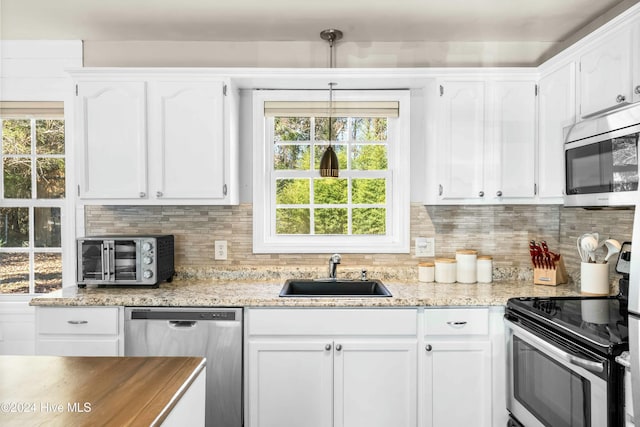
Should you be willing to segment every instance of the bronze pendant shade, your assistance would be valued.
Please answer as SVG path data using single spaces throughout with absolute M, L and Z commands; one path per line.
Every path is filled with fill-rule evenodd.
M 336 154 L 331 145 L 329 145 L 325 151 L 321 159 L 320 164 L 320 175 L 323 177 L 332 177 L 337 178 L 339 175 L 339 170 L 338 159 Z

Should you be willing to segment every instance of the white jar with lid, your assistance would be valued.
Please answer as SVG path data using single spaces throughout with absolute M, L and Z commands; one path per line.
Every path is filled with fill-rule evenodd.
M 456 276 L 459 283 L 477 283 L 477 251 L 475 250 L 464 249 L 456 251 L 457 272 Z
M 435 274 L 435 268 L 433 262 L 421 262 L 418 266 L 418 280 L 421 282 L 434 282 Z
M 435 278 L 436 282 L 441 283 L 454 283 L 456 280 L 456 260 L 451 258 L 436 258 L 435 263 Z
M 493 271 L 492 257 L 487 255 L 481 255 L 483 256 L 478 256 L 477 261 L 477 283 L 492 283 L 492 269 Z

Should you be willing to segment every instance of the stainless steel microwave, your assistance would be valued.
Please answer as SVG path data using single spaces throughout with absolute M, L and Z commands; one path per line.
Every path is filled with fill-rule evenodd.
M 77 283 L 80 288 L 89 285 L 137 285 L 156 286 L 163 281 L 171 281 L 175 272 L 174 265 L 174 235 L 119 236 L 88 236 L 77 239 Z
M 565 206 L 580 207 L 631 206 L 636 204 L 640 197 L 638 190 L 639 175 L 638 158 L 638 141 L 640 134 L 640 105 L 577 123 L 565 130 Z

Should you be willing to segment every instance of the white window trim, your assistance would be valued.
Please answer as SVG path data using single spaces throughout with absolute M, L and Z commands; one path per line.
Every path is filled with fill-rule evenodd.
M 298 100 L 319 101 L 328 101 L 328 91 L 311 91 L 289 90 L 267 91 L 255 90 L 253 94 L 253 253 L 409 253 L 410 247 L 410 91 L 403 90 L 334 91 L 334 101 L 375 101 L 390 100 L 399 102 L 399 115 L 394 124 L 396 131 L 388 138 L 393 140 L 388 149 L 388 166 L 391 173 L 390 185 L 394 187 L 387 214 L 387 229 L 390 233 L 384 236 L 358 235 L 340 236 L 276 235 L 272 233 L 271 201 L 276 199 L 272 195 L 273 187 L 270 181 L 273 152 L 265 137 L 267 133 L 264 106 L 265 101 L 294 101 Z

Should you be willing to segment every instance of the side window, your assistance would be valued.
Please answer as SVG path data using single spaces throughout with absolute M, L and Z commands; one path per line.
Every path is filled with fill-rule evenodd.
M 29 113 L 23 109 L 16 113 L 4 108 L 0 110 L 1 143 L 0 148 L 2 182 L 0 188 L 0 294 L 31 294 L 46 293 L 62 287 L 62 218 L 65 214 L 65 125 L 62 111 Z
M 254 106 L 261 116 L 256 122 L 256 139 L 254 143 L 254 165 L 261 165 L 254 172 L 254 252 L 369 252 L 373 251 L 408 252 L 408 191 L 409 162 L 408 151 L 408 94 L 401 92 L 359 92 L 346 95 L 350 100 L 339 101 L 334 115 L 325 114 L 326 101 L 317 101 L 318 94 L 281 91 L 277 102 L 267 99 L 275 94 L 257 93 Z M 340 170 L 337 178 L 320 176 L 320 159 L 330 144 L 337 156 Z M 299 97 L 307 95 L 312 98 L 300 101 Z

